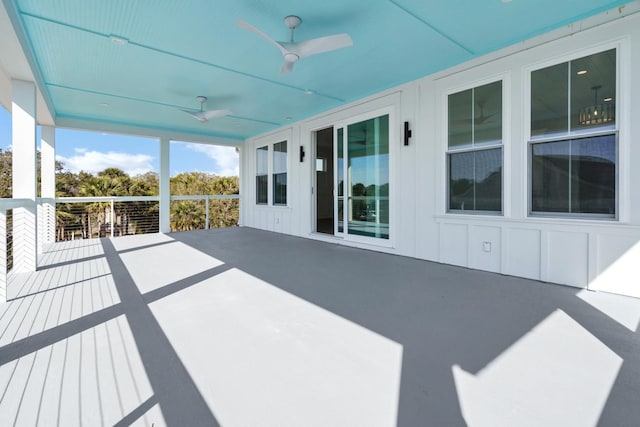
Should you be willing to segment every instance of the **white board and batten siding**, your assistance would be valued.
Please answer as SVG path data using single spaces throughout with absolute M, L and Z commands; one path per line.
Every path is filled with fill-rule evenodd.
M 640 6 L 633 4 L 613 20 L 612 11 L 430 76 L 394 88 L 349 105 L 290 125 L 277 131 L 247 140 L 241 151 L 242 195 L 241 225 L 309 238 L 321 239 L 438 262 L 577 287 L 640 297 L 640 143 L 640 33 Z M 617 219 L 556 218 L 530 215 L 528 201 L 528 163 L 529 77 L 532 70 L 613 48 L 618 49 L 618 96 L 617 100 L 618 148 L 618 196 Z M 389 144 L 395 144 L 390 156 L 390 245 L 381 245 L 353 242 L 314 233 L 313 156 L 313 132 L 384 107 L 394 115 Z M 446 209 L 447 192 L 446 149 L 447 93 L 497 80 L 503 81 L 503 215 L 477 215 L 448 213 Z M 255 205 L 256 147 L 288 140 L 287 206 Z M 409 121 L 413 134 L 408 146 L 402 145 L 402 124 Z M 300 145 L 305 151 L 304 162 L 299 159 Z

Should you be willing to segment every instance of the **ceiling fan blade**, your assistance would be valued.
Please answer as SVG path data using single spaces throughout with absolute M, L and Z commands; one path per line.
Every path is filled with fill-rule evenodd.
M 210 110 L 202 112 L 202 116 L 207 120 L 209 120 L 217 118 L 226 116 L 232 113 L 231 112 L 231 111 L 226 109 L 223 109 L 219 110 Z
M 190 110 L 182 109 L 180 110 L 199 120 L 199 114 L 202 113 L 198 110 Z
M 299 56 L 300 58 L 318 54 L 352 46 L 353 42 L 351 38 L 348 34 L 344 33 L 314 39 L 291 44 L 285 43 L 283 46 Z
M 231 114 L 231 110 L 209 110 L 207 111 L 189 110 L 182 109 L 180 110 L 188 114 L 196 119 L 202 123 L 204 123 L 211 119 L 225 116 Z
M 292 72 L 294 67 L 294 62 L 287 61 L 285 60 L 281 67 L 280 72 L 281 75 L 287 74 Z
M 273 44 L 280 50 L 283 55 L 288 52 L 286 48 L 280 43 L 275 40 L 265 33 L 243 20 L 238 20 L 237 25 L 260 36 Z

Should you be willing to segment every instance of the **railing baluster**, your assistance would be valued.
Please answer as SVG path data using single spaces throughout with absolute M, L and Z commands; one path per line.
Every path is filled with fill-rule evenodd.
M 115 221 L 114 212 L 114 201 L 113 197 L 110 201 L 110 222 L 111 234 L 111 238 L 115 237 L 114 236 Z
M 205 229 L 209 229 L 209 196 L 205 196 Z
M 7 236 L 6 217 L 6 213 L 5 209 L 0 209 L 0 303 L 3 303 L 7 301 L 7 276 L 8 272 L 7 269 L 8 265 L 7 261 Z
M 159 221 L 157 205 L 159 201 L 159 196 L 123 196 L 119 197 L 105 196 L 103 197 L 65 197 L 53 199 L 40 199 L 39 203 L 49 204 L 56 207 L 57 213 L 51 219 L 57 219 L 61 224 L 54 224 L 59 229 L 53 228 L 57 240 L 65 240 L 75 238 L 80 232 L 84 238 L 103 237 L 114 237 L 126 234 L 159 233 Z M 228 216 L 239 209 L 236 202 L 241 197 L 237 194 L 232 195 L 205 195 L 171 196 L 171 201 L 190 201 L 195 202 L 199 205 L 196 212 L 183 211 L 187 216 L 192 215 L 187 220 L 188 227 L 183 229 L 178 225 L 171 231 L 181 231 L 189 229 L 193 229 L 194 219 L 198 222 L 194 229 L 211 229 L 225 223 L 218 215 L 222 215 L 222 218 L 232 218 L 226 222 L 231 226 L 237 226 L 238 218 Z M 110 203 L 101 210 L 94 208 L 100 204 Z M 230 211 L 225 201 L 229 201 L 234 205 Z M 117 224 L 116 216 L 119 212 L 121 224 Z M 97 222 L 103 214 L 102 223 Z M 203 206 L 206 212 L 201 215 Z M 99 217 L 97 211 L 103 212 Z M 212 209 L 217 213 L 212 215 Z M 120 231 L 115 231 L 118 225 Z

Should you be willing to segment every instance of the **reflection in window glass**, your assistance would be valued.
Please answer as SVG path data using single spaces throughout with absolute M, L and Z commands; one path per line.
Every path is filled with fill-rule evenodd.
M 474 89 L 474 127 L 474 146 L 485 145 L 494 145 L 502 143 L 502 82 L 498 81 L 493 83 L 481 86 Z
M 448 172 L 449 176 L 448 211 L 471 211 L 502 212 L 502 149 L 494 147 L 502 145 L 502 81 L 498 81 L 450 95 L 449 96 Z M 469 147 L 471 151 L 461 151 Z
M 485 145 L 494 145 L 502 143 L 502 81 L 492 83 L 449 95 L 448 100 L 448 149 L 455 149 Z
M 343 140 L 344 136 L 344 129 L 340 127 L 337 131 L 337 182 L 338 204 L 338 232 L 343 233 L 344 231 L 344 144 Z
M 349 125 L 347 131 L 348 139 L 347 152 L 348 150 L 347 166 L 349 171 L 348 180 L 348 234 L 359 235 L 387 239 L 389 238 L 389 117 L 387 115 Z
M 448 96 L 448 144 L 449 148 L 461 148 L 467 146 L 471 146 L 473 142 L 473 130 L 472 126 L 473 108 L 473 99 L 472 90 L 470 89 L 454 94 Z
M 570 145 L 569 141 L 561 141 L 532 145 L 532 211 L 555 212 L 569 212 L 569 192 L 570 172 L 569 168 L 570 150 Z
M 567 134 L 571 132 L 599 129 L 613 129 L 615 124 L 616 69 L 616 49 L 606 51 L 531 72 L 531 138 Z
M 559 133 L 566 133 L 568 124 L 568 87 L 567 80 L 569 67 L 567 62 L 531 72 L 531 135 L 536 136 L 551 135 Z
M 481 150 L 449 154 L 449 172 L 450 176 L 449 187 L 449 209 L 464 211 L 502 211 L 502 148 L 497 149 Z
M 614 134 L 594 137 L 536 144 L 532 144 L 532 211 L 539 212 L 582 213 L 616 215 L 616 139 Z
M 588 56 L 571 62 L 572 73 L 571 78 L 571 130 L 583 130 L 595 128 L 613 128 L 615 124 L 616 66 L 616 49 L 607 51 Z M 586 75 L 577 73 L 582 71 L 587 71 Z
M 281 142 L 273 145 L 273 205 L 286 205 L 287 201 L 287 141 Z
M 268 170 L 268 146 L 267 146 L 257 148 L 256 153 L 256 204 L 267 204 Z
M 616 49 L 612 49 L 535 71 L 531 72 L 531 136 L 532 140 L 530 152 L 531 181 L 530 208 L 532 213 L 591 214 L 615 217 L 617 202 L 617 170 L 616 115 L 615 100 L 617 88 L 616 68 L 617 56 Z M 551 137 L 556 140 L 548 142 L 534 142 L 540 137 Z

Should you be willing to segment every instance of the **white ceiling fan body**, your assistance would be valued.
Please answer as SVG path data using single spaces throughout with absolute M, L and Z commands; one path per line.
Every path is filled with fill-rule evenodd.
M 207 99 L 206 97 L 202 96 L 195 97 L 199 103 L 200 101 L 200 110 L 192 110 L 182 109 L 180 110 L 190 115 L 195 118 L 202 123 L 204 123 L 212 119 L 221 117 L 226 116 L 232 113 L 231 111 L 226 109 L 214 110 L 203 110 L 203 106 Z
M 280 51 L 283 57 L 284 62 L 280 70 L 280 74 L 286 74 L 292 72 L 294 63 L 300 59 L 314 55 L 344 48 L 353 45 L 351 37 L 346 33 L 317 38 L 305 41 L 297 42 L 294 41 L 294 31 L 302 22 L 300 18 L 291 14 L 284 19 L 285 25 L 291 30 L 291 38 L 289 42 L 280 42 L 275 40 L 265 33 L 245 21 L 240 20 L 236 21 L 239 26 L 260 36 L 275 45 Z

